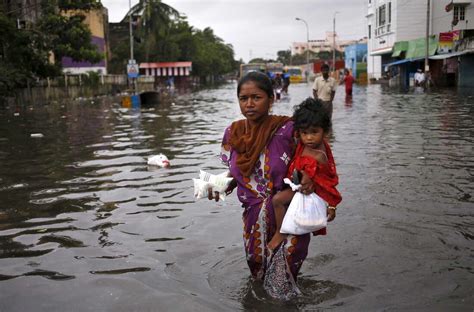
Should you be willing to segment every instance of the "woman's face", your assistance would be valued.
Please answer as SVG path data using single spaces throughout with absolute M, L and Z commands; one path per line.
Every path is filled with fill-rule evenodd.
M 246 117 L 250 124 L 258 124 L 263 118 L 269 114 L 269 110 L 273 102 L 273 97 L 269 97 L 266 92 L 261 89 L 257 86 L 255 82 L 250 81 L 241 85 L 240 91 L 238 97 L 240 107 L 242 114 Z

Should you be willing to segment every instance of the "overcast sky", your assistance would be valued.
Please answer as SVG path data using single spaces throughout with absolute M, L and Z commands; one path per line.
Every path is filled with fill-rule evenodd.
M 304 23 L 294 19 L 298 17 L 305 20 L 308 24 L 310 40 L 317 39 L 325 39 L 325 31 L 332 31 L 334 12 L 339 12 L 336 16 L 336 31 L 340 39 L 360 39 L 366 35 L 366 26 L 367 0 L 222 0 L 162 0 L 186 16 L 190 25 L 197 29 L 212 28 L 215 34 L 227 43 L 232 44 L 234 48 L 236 59 L 242 59 L 247 62 L 251 57 L 276 58 L 276 52 L 280 50 L 288 50 L 293 42 L 306 42 L 306 27 Z M 110 22 L 117 22 L 121 20 L 129 9 L 129 0 L 102 0 L 103 5 L 107 8 Z M 132 6 L 138 2 L 138 0 L 132 0 Z

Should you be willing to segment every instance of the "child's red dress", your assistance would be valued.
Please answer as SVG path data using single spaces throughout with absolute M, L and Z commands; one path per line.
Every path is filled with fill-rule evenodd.
M 323 142 L 325 146 L 327 159 L 327 164 L 318 163 L 317 160 L 309 156 L 303 156 L 301 155 L 304 149 L 304 145 L 299 141 L 293 158 L 290 164 L 287 177 L 291 179 L 292 174 L 294 170 L 303 171 L 311 178 L 315 185 L 315 193 L 327 202 L 329 206 L 336 207 L 341 202 L 342 198 L 339 192 L 336 188 L 338 184 L 338 177 L 334 160 L 329 144 L 324 139 Z M 324 235 L 327 233 L 325 228 L 317 232 L 314 232 L 315 235 L 320 234 Z

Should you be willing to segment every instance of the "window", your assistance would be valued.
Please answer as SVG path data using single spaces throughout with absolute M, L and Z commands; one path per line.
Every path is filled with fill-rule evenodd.
M 379 14 L 378 13 L 379 22 L 379 26 L 381 26 L 385 25 L 386 21 L 386 5 L 384 4 L 378 8 Z
M 371 25 L 368 25 L 368 38 L 371 39 Z
M 455 5 L 454 8 L 454 13 L 453 20 L 460 21 L 464 21 L 465 19 L 465 6 L 457 5 Z
M 390 25 L 391 21 L 391 2 L 389 2 L 388 5 L 388 22 Z

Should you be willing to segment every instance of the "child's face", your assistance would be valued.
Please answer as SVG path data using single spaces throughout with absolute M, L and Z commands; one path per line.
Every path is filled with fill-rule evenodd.
M 322 144 L 324 136 L 324 132 L 323 128 L 319 127 L 310 127 L 305 129 L 299 130 L 299 135 L 301 140 L 304 145 L 312 149 L 316 149 Z

